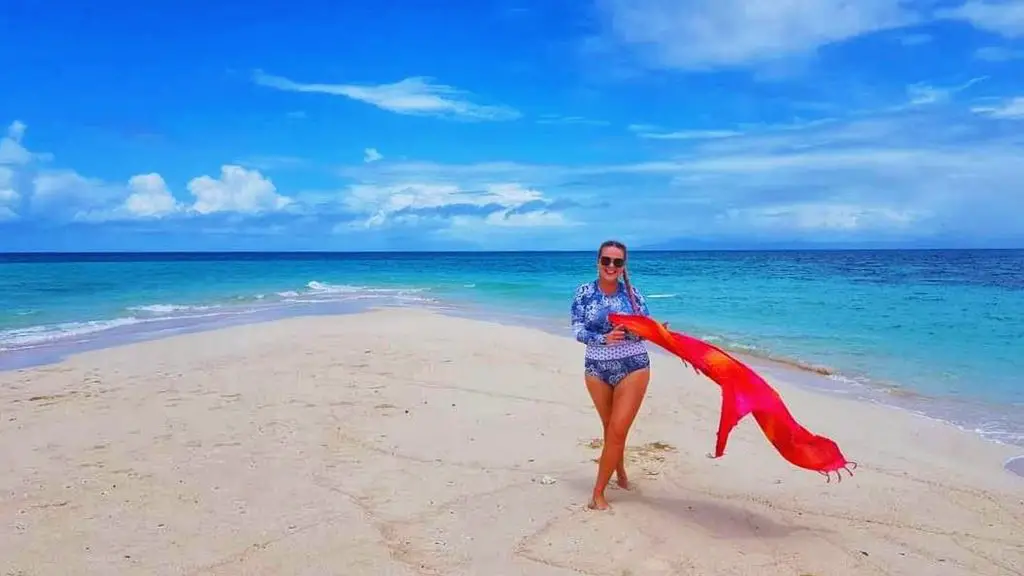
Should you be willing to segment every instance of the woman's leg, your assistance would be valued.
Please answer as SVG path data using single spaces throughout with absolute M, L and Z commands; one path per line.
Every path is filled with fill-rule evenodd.
M 607 433 L 607 429 L 612 413 L 613 387 L 596 376 L 587 375 L 585 378 L 586 386 L 601 420 L 602 424 L 602 439 Z M 625 489 L 629 488 L 628 480 L 625 469 L 624 460 L 621 460 L 616 469 L 617 482 L 619 486 Z
M 650 376 L 650 368 L 644 368 L 632 372 L 614 387 L 612 393 L 612 407 L 605 433 L 604 444 L 599 462 L 598 473 L 590 506 L 598 510 L 608 509 L 608 504 L 604 496 L 604 492 L 614 470 L 623 462 L 624 451 L 628 434 L 646 393 Z

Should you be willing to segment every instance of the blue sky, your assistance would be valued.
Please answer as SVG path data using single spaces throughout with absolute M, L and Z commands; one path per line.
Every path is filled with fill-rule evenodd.
M 37 0 L 0 5 L 0 250 L 169 250 L 588 249 L 605 237 L 619 237 L 637 246 L 1024 246 L 1024 0 L 787 0 L 534 0 L 450 2 L 451 11 L 417 7 L 418 3 L 291 2 L 284 10 L 268 2 L 65 2 Z

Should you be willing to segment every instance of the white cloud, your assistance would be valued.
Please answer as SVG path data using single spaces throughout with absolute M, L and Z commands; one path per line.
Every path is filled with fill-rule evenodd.
M 27 127 L 25 123 L 19 120 L 14 120 L 8 127 L 7 137 L 15 141 L 20 141 L 23 137 Z
M 731 130 L 692 130 L 672 131 L 666 132 L 655 126 L 643 124 L 633 124 L 628 127 L 629 130 L 637 134 L 639 138 L 662 140 L 702 140 L 724 138 L 742 135 L 742 132 Z
M 222 166 L 218 177 L 204 175 L 190 180 L 185 187 L 192 197 L 189 202 L 176 198 L 167 182 L 156 172 L 133 175 L 124 184 L 84 176 L 72 169 L 60 168 L 31 169 L 30 160 L 39 156 L 29 151 L 21 144 L 25 126 L 18 124 L 9 131 L 8 139 L 17 146 L 8 145 L 6 160 L 22 163 L 0 166 L 0 218 L 7 219 L 17 216 L 13 208 L 22 198 L 13 187 L 19 177 L 32 184 L 28 198 L 33 218 L 96 223 L 114 221 L 157 220 L 172 217 L 191 217 L 215 214 L 256 215 L 283 212 L 299 216 L 321 216 L 341 208 L 348 217 L 355 217 L 354 227 L 350 224 L 345 229 L 380 229 L 397 225 L 422 225 L 436 231 L 477 226 L 478 232 L 494 229 L 550 228 L 571 225 L 570 221 L 554 208 L 553 202 L 537 189 L 498 179 L 488 168 L 476 171 L 488 181 L 483 186 L 473 187 L 442 181 L 432 181 L 430 173 L 418 174 L 419 180 L 389 175 L 388 163 L 375 162 L 383 157 L 376 149 L 365 149 L 367 175 L 379 171 L 388 183 L 374 183 L 372 178 L 341 192 L 328 195 L 304 194 L 294 198 L 279 193 L 274 183 L 257 170 L 229 164 Z M 476 183 L 473 175 L 464 182 Z
M 354 161 L 336 172 L 350 183 L 346 188 L 284 196 L 260 171 L 225 165 L 218 178 L 203 176 L 188 183 L 193 199 L 178 193 L 157 174 L 144 174 L 116 184 L 86 177 L 71 170 L 39 170 L 26 177 L 25 165 L 8 164 L 6 181 L 36 183 L 31 194 L 23 187 L 18 215 L 100 220 L 198 216 L 204 214 L 264 214 L 275 212 L 338 224 L 336 231 L 385 245 L 388 238 L 418 238 L 457 242 L 459 246 L 522 247 L 529 237 L 532 246 L 576 247 L 600 229 L 642 243 L 665 237 L 808 239 L 920 239 L 940 235 L 981 239 L 1020 234 L 1017 215 L 1024 207 L 1024 137 L 1011 119 L 1024 118 L 1024 100 L 976 101 L 973 110 L 921 104 L 949 100 L 949 94 L 972 84 L 978 79 L 950 88 L 919 85 L 910 90 L 913 106 L 894 107 L 870 115 L 773 126 L 718 126 L 702 123 L 703 130 L 675 132 L 649 125 L 630 126 L 635 133 L 661 135 L 642 146 L 651 155 L 645 161 L 586 165 L 531 164 L 499 161 L 449 165 L 420 161 Z
M 541 116 L 535 121 L 539 124 L 560 125 L 602 126 L 607 126 L 611 124 L 608 121 L 591 119 L 580 116 L 568 116 L 553 114 L 546 114 Z
M 326 94 L 345 97 L 372 105 L 385 110 L 400 114 L 430 116 L 479 121 L 501 121 L 518 119 L 521 115 L 517 110 L 504 106 L 477 104 L 470 100 L 472 95 L 465 91 L 447 85 L 435 83 L 430 77 L 410 77 L 394 83 L 374 85 L 307 83 L 301 83 L 282 77 L 267 74 L 257 70 L 252 79 L 259 85 L 285 91 Z
M 979 48 L 974 53 L 975 58 L 990 62 L 1006 62 L 1014 60 L 1024 59 L 1024 50 L 1007 48 L 1005 47 L 988 46 Z
M 755 227 L 760 229 L 779 230 L 794 229 L 804 232 L 867 232 L 881 230 L 890 232 L 894 229 L 906 229 L 930 215 L 905 208 L 824 202 L 812 203 L 782 204 L 752 208 L 729 209 L 719 216 L 719 221 L 728 221 L 729 226 Z
M 636 163 L 573 166 L 492 162 L 461 165 L 443 165 L 420 162 L 391 162 L 386 165 L 354 167 L 344 172 L 346 176 L 384 187 L 400 181 L 450 182 L 448 191 L 472 189 L 467 185 L 498 181 L 517 182 L 526 189 L 546 190 L 545 198 L 576 202 L 566 214 L 574 221 L 614 227 L 620 235 L 649 239 L 655 235 L 741 238 L 756 230 L 759 235 L 794 238 L 927 238 L 940 233 L 975 238 L 1021 235 L 1017 216 L 1024 205 L 1024 136 L 1006 125 L 948 107 L 916 106 L 849 120 L 834 120 L 761 128 L 726 138 L 664 141 L 664 155 Z M 615 218 L 610 220 L 604 202 L 615 205 Z M 569 242 L 577 236 L 562 236 L 560 241 Z
M 105 209 L 124 197 L 123 189 L 118 185 L 105 182 L 100 179 L 86 177 L 70 169 L 43 170 L 36 174 L 32 180 L 31 204 L 36 212 L 76 214 L 98 209 Z
M 349 229 L 372 228 L 394 225 L 422 224 L 427 221 L 445 223 L 442 227 L 450 225 L 466 225 L 469 221 L 492 226 L 560 226 L 568 222 L 561 214 L 550 209 L 552 201 L 540 191 L 514 183 L 489 184 L 480 189 L 470 190 L 456 184 L 423 182 L 404 182 L 388 185 L 356 184 L 345 192 L 342 201 L 347 210 L 363 217 L 349 224 Z
M 1010 38 L 1024 37 L 1024 1 L 1018 0 L 973 0 L 956 7 L 938 11 L 939 18 L 962 20 L 967 22 L 979 29 L 986 30 Z
M 20 202 L 20 195 L 14 188 L 14 170 L 0 165 L 0 221 L 11 220 L 17 218 L 17 214 L 14 206 Z
M 557 227 L 577 224 L 569 220 L 560 212 L 536 211 L 524 213 L 498 212 L 489 214 L 484 220 L 484 224 L 491 226 L 522 228 L 547 227 Z M 460 217 L 464 223 L 466 217 Z
M 126 186 L 120 186 L 82 177 L 71 170 L 58 174 L 48 174 L 37 180 L 37 195 L 41 193 L 53 200 L 63 201 L 70 197 L 77 196 L 72 219 L 83 222 L 98 222 L 157 219 L 181 213 L 185 207 L 174 198 L 162 177 L 156 173 L 136 175 L 130 178 Z M 82 193 L 93 194 L 100 190 L 107 191 L 102 201 L 97 196 L 86 196 L 83 202 Z
M 3 198 L 14 199 L 18 198 L 18 194 L 14 187 L 14 183 L 15 171 L 8 167 L 0 166 L 0 202 Z
M 219 213 L 250 215 L 279 211 L 292 206 L 293 200 L 277 193 L 275 185 L 256 170 L 250 170 L 234 165 L 222 165 L 220 177 L 201 176 L 190 181 L 187 185 L 195 200 L 191 205 L 177 199 L 162 176 L 156 172 L 131 176 L 126 183 L 111 182 L 82 175 L 75 170 L 34 165 L 34 160 L 49 159 L 49 155 L 29 151 L 22 143 L 26 130 L 24 123 L 16 122 L 9 127 L 6 137 L 0 143 L 0 212 L 4 218 L 11 218 L 15 212 L 13 206 L 24 200 L 33 218 L 98 222 L 122 220 L 158 219 L 170 216 L 192 216 Z M 30 193 L 22 194 L 16 189 L 19 182 L 27 183 Z
M 648 64 L 657 67 L 692 70 L 770 62 L 810 53 L 821 47 L 873 32 L 905 26 L 920 20 L 901 0 L 784 0 L 769 2 L 761 0 L 597 0 L 597 4 L 605 19 L 610 36 L 617 42 L 636 50 Z
M 970 0 L 965 2 L 932 0 L 780 0 L 772 3 L 759 0 L 594 0 L 604 23 L 603 35 L 590 41 L 600 47 L 622 46 L 632 50 L 648 67 L 684 70 L 705 70 L 722 67 L 760 66 L 764 70 L 772 66 L 788 70 L 784 62 L 806 57 L 821 48 L 880 31 L 894 30 L 941 20 L 959 20 L 979 29 L 1013 39 L 1024 37 L 1024 0 Z M 978 58 L 993 60 L 1020 58 L 1017 50 L 985 48 L 978 51 Z M 905 33 L 895 37 L 906 47 L 930 43 L 933 37 L 924 33 Z
M 441 230 L 441 235 L 466 241 L 479 245 L 483 240 L 494 246 L 502 246 L 506 249 L 522 249 L 524 243 L 529 241 L 528 235 L 540 240 L 547 236 L 551 241 L 535 243 L 541 248 L 564 245 L 569 238 L 564 237 L 569 229 L 581 227 L 582 223 L 568 219 L 560 212 L 536 211 L 521 214 L 495 212 L 484 217 L 462 216 L 455 216 L 450 219 L 448 227 Z
M 27 126 L 22 122 L 15 120 L 9 126 L 5 135 L 0 141 L 0 165 L 8 164 L 6 165 L 15 164 L 20 165 L 30 163 L 33 159 L 33 154 L 28 151 L 21 143 L 23 137 Z
M 985 81 L 989 77 L 983 76 L 970 79 L 962 84 L 953 86 L 943 87 L 922 83 L 913 84 L 907 87 L 908 99 L 908 103 L 912 106 L 916 106 L 947 102 L 956 94 L 965 90 L 978 83 Z
M 976 106 L 972 108 L 972 111 L 978 114 L 1000 119 L 1024 120 L 1024 97 L 1014 97 L 994 106 Z
M 366 148 L 364 151 L 364 163 L 370 163 L 375 162 L 383 159 L 383 155 L 379 151 L 374 148 Z
M 157 173 L 134 175 L 129 181 L 128 187 L 131 193 L 125 201 L 124 206 L 128 213 L 140 217 L 162 217 L 179 211 L 182 207 L 173 196 L 167 186 L 163 178 Z
M 13 198 L 17 196 L 17 192 L 13 189 L 14 183 L 14 171 L 11 169 L 0 165 L 0 202 L 4 198 Z
M 251 170 L 235 165 L 223 165 L 219 179 L 205 175 L 192 179 L 186 186 L 196 200 L 190 209 L 200 214 L 208 214 L 224 212 L 232 212 L 244 214 L 257 214 L 283 210 L 293 202 L 290 198 L 278 194 L 275 185 L 257 170 Z

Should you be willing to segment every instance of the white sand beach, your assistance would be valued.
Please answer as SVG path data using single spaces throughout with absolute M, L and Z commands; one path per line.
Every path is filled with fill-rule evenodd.
M 1001 468 L 1018 450 L 988 442 L 944 424 L 886 408 L 808 391 L 773 380 L 798 420 L 814 432 L 834 438 L 860 469 L 839 483 L 789 465 L 769 445 L 751 418 L 740 424 L 723 459 L 709 460 L 718 416 L 719 388 L 670 357 L 654 354 L 651 388 L 629 439 L 628 465 L 636 491 L 609 490 L 610 512 L 587 511 L 601 426 L 582 382 L 582 344 L 537 330 L 446 316 L 420 310 L 392 309 L 347 316 L 299 318 L 180 336 L 77 355 L 59 364 L 0 374 L 0 575 L 394 575 L 567 576 L 571 575 L 1004 576 L 1024 574 L 1024 479 Z

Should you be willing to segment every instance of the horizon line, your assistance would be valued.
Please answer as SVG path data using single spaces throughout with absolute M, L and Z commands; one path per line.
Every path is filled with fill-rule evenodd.
M 471 250 L 360 250 L 267 250 L 245 249 L 210 250 L 198 249 L 196 250 L 80 250 L 76 251 L 42 250 L 0 251 L 0 256 L 35 255 L 96 255 L 141 254 L 167 255 L 184 254 L 486 254 L 505 253 L 509 254 L 530 253 L 590 253 L 595 249 L 545 249 Z M 736 247 L 706 248 L 665 248 L 649 247 L 629 248 L 630 252 L 826 252 L 915 252 L 938 251 L 1015 251 L 1024 250 L 1024 246 L 1015 247 L 870 247 L 808 247 L 740 248 Z

